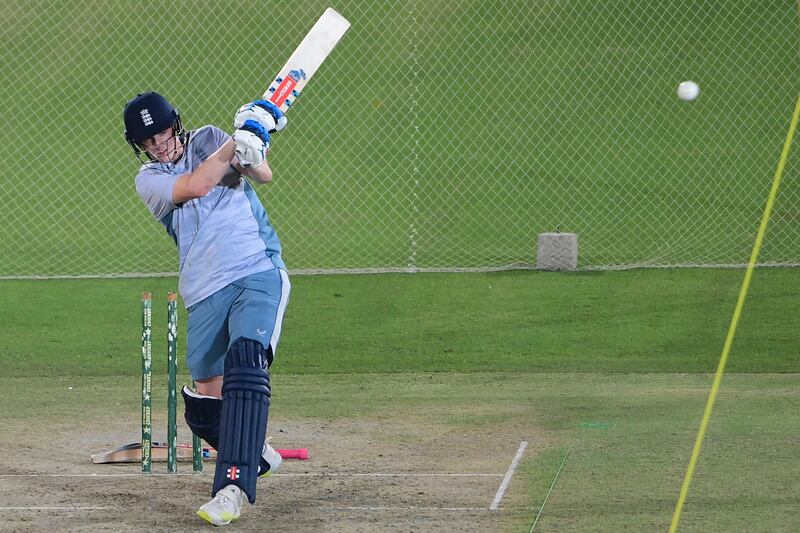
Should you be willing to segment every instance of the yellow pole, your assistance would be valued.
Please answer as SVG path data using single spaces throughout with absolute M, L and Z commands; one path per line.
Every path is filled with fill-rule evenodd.
M 771 213 L 777 194 L 798 120 L 800 116 L 800 95 L 798 97 L 784 146 L 781 154 L 765 209 L 746 271 L 744 279 L 729 329 L 698 433 L 673 516 L 669 532 L 674 533 L 677 529 L 680 519 L 681 511 L 686 499 L 694 470 L 700 451 L 709 420 L 712 413 L 714 404 L 738 323 L 744 304 L 753 272 L 755 267 Z

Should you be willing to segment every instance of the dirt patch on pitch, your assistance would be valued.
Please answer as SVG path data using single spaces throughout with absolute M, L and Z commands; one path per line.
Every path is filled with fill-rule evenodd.
M 288 421 L 272 417 L 269 431 L 277 448 L 307 447 L 312 458 L 307 461 L 287 460 L 276 475 L 258 482 L 258 503 L 247 508 L 235 529 L 295 531 L 496 531 L 506 529 L 504 510 L 489 510 L 521 439 L 531 442 L 526 455 L 535 454 L 539 445 L 531 429 L 516 423 L 497 423 L 478 432 L 436 422 L 437 416 L 407 415 L 377 419 Z M 28 425 L 0 437 L 3 453 L 0 462 L 0 530 L 23 531 L 192 531 L 211 528 L 194 515 L 197 508 L 209 498 L 214 465 L 206 462 L 204 475 L 191 474 L 191 463 L 180 463 L 178 475 L 167 475 L 165 463 L 153 463 L 154 475 L 141 476 L 139 465 L 93 465 L 88 454 L 137 440 L 129 425 L 110 415 L 82 424 L 73 423 L 41 428 Z M 179 441 L 189 441 L 188 430 L 181 424 Z M 156 417 L 155 428 L 164 423 Z

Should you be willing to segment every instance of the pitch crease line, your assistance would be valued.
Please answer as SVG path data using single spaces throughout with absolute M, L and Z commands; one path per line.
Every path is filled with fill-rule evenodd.
M 276 473 L 275 476 L 300 477 L 500 477 L 504 474 L 476 473 Z
M 421 477 L 502 477 L 504 474 L 494 473 L 343 473 L 275 473 L 270 477 Z M 37 474 L 0 474 L 0 478 L 42 477 L 49 478 L 122 478 L 155 477 L 174 477 L 178 476 L 189 477 L 202 477 L 202 474 L 188 473 L 119 473 L 99 474 L 95 473 L 85 474 Z
M 373 507 L 369 506 L 345 506 L 343 507 L 330 507 L 331 510 L 365 511 L 454 511 L 458 512 L 471 511 L 476 511 L 485 512 L 490 510 L 485 507 L 433 507 L 411 506 L 398 506 L 394 507 L 390 506 L 377 506 Z
M 106 510 L 111 509 L 111 507 L 91 506 L 12 506 L 10 507 L 0 507 L 0 512 L 5 511 L 48 511 L 52 510 L 61 511 L 61 510 L 66 511 L 101 510 Z
M 512 461 L 498 490 L 489 508 L 491 510 L 497 510 L 510 482 L 527 445 L 527 441 L 522 441 L 515 456 Z
M 26 477 L 63 478 L 106 478 L 151 477 L 177 477 L 198 476 L 198 474 L 182 473 L 128 473 L 100 474 L 93 473 L 89 474 L 0 474 L 0 478 L 22 478 Z

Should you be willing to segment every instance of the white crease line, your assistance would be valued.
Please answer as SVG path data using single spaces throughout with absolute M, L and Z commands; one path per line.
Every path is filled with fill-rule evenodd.
M 344 510 L 349 511 L 439 511 L 450 512 L 486 512 L 490 510 L 485 507 L 433 507 L 411 506 L 404 507 L 396 506 L 344 506 L 340 507 L 331 507 L 327 509 L 331 510 L 340 511 Z M 7 511 L 72 511 L 95 510 L 103 510 L 116 509 L 111 507 L 95 506 L 75 506 L 71 507 L 63 506 L 40 506 L 32 507 L 17 506 L 15 507 L 0 507 L 0 512 Z M 497 510 L 503 510 L 502 507 Z
M 311 477 L 501 477 L 503 474 L 475 473 L 282 473 L 284 474 L 276 473 L 275 476 L 300 477 L 306 476 Z
M 28 510 L 35 511 L 42 511 L 61 510 L 65 511 L 78 510 L 106 510 L 111 509 L 111 507 L 89 506 L 35 506 L 27 507 L 19 506 L 17 507 L 0 507 L 0 512 L 5 511 L 24 511 Z
M 522 441 L 515 456 L 512 461 L 498 490 L 489 508 L 491 510 L 497 510 L 507 488 L 522 456 L 524 451 L 526 448 L 528 443 L 526 441 Z
M 15 478 L 34 477 L 57 478 L 111 478 L 134 477 L 164 477 L 187 476 L 191 476 L 196 474 L 178 473 L 169 474 L 165 473 L 161 474 L 155 473 L 146 474 L 138 473 L 122 474 L 124 473 L 106 474 L 99 474 L 93 473 L 91 474 L 0 474 L 0 478 Z
M 343 473 L 276 473 L 269 477 L 393 477 L 500 477 L 504 474 L 480 473 Z M 148 474 L 136 473 L 122 473 L 100 474 L 93 473 L 89 474 L 0 474 L 0 478 L 46 477 L 51 478 L 106 478 L 161 477 L 194 476 L 201 477 L 205 474 L 183 473 L 152 473 Z
M 494 511 L 486 507 L 433 507 L 411 506 L 404 507 L 394 506 L 345 506 L 341 507 L 329 507 L 325 509 L 339 511 L 345 510 L 360 511 L 464 511 L 485 512 Z M 512 510 L 517 511 L 535 511 L 539 509 L 534 507 L 498 507 L 496 511 Z
M 460 512 L 469 511 L 476 511 L 485 512 L 490 510 L 485 507 L 432 507 L 410 506 L 405 507 L 379 506 L 374 507 L 368 506 L 346 506 L 344 507 L 332 507 L 331 510 L 368 511 L 456 511 Z

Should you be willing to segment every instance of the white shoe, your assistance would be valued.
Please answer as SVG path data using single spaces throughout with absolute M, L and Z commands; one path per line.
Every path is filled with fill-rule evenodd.
M 245 495 L 239 487 L 231 484 L 226 486 L 217 492 L 216 496 L 212 500 L 205 504 L 197 511 L 197 515 L 211 524 L 219 526 L 226 525 L 236 520 L 240 517 Z
M 262 451 L 262 455 L 260 460 L 258 477 L 261 478 L 269 476 L 278 469 L 282 462 L 282 456 L 272 448 L 269 443 L 265 441 Z

